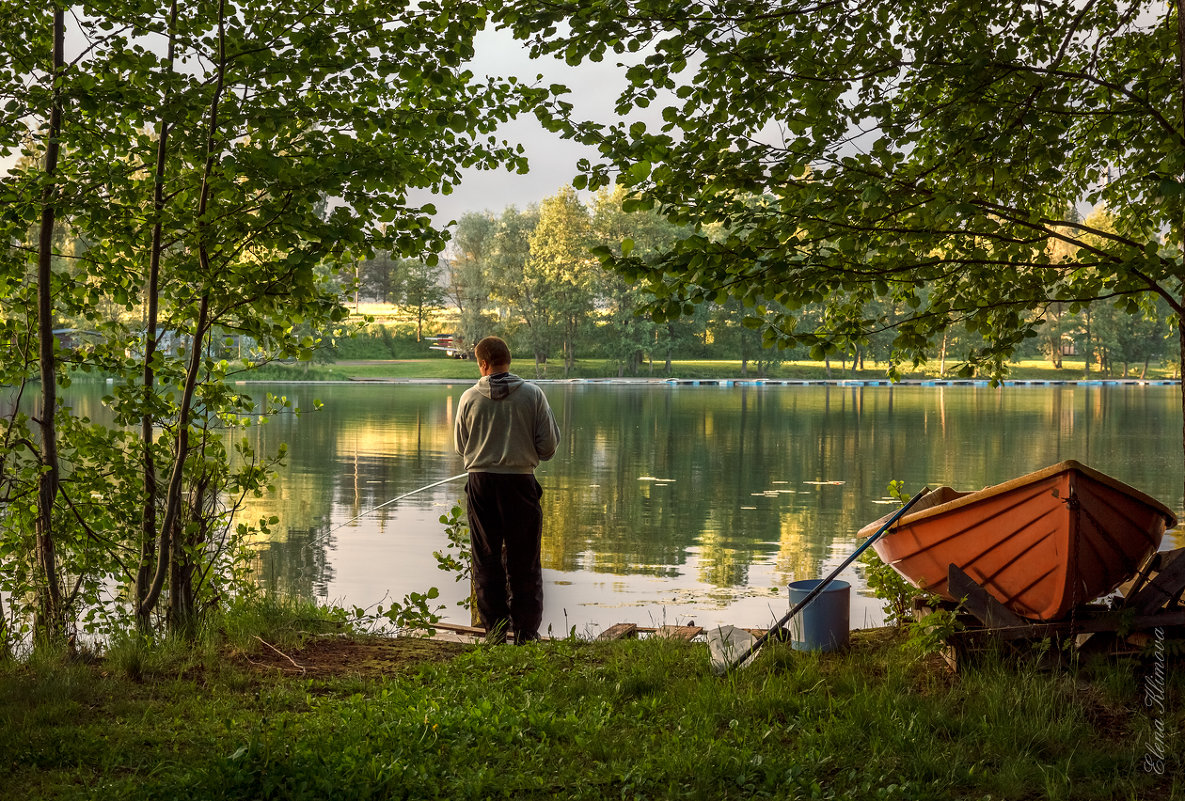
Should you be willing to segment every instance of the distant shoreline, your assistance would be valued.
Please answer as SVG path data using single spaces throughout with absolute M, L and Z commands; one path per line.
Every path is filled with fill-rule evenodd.
M 962 386 L 993 388 L 989 379 L 905 379 L 895 382 L 885 379 L 851 379 L 709 378 L 701 379 L 679 378 L 594 378 L 538 379 L 522 376 L 533 383 L 541 384 L 659 386 L 794 386 L 873 387 L 906 387 L 910 386 L 931 387 Z M 235 384 L 338 384 L 349 385 L 372 384 L 441 385 L 477 382 L 474 378 L 419 378 L 407 377 L 331 379 L 273 379 L 239 380 Z M 996 387 L 1061 386 L 1180 386 L 1180 379 L 1004 379 Z
M 536 364 L 530 359 L 521 359 L 512 364 L 512 371 L 529 380 L 552 384 L 568 383 L 620 385 L 717 386 L 827 386 L 846 387 L 893 386 L 888 363 L 869 362 L 857 368 L 837 363 L 829 369 L 823 362 L 789 361 L 762 364 L 751 361 L 748 365 L 736 360 L 672 360 L 669 367 L 662 363 L 637 365 L 632 375 L 620 375 L 620 365 L 604 358 L 580 359 L 566 369 L 559 360 Z M 470 360 L 429 358 L 421 359 L 356 360 L 316 363 L 277 363 L 231 377 L 242 382 L 453 384 L 475 382 L 479 375 L 477 365 Z M 1001 382 L 1006 386 L 1120 386 L 1179 385 L 1179 379 L 1172 365 L 1158 364 L 1139 369 L 1107 373 L 1085 369 L 1084 362 L 1066 362 L 1064 368 L 1053 368 L 1047 361 L 1030 359 L 1008 364 Z M 913 368 L 900 370 L 899 386 L 991 386 L 991 378 L 985 374 L 962 376 L 950 371 Z

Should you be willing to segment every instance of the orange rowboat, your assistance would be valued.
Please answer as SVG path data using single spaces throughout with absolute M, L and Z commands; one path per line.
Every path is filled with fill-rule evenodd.
M 1136 573 L 1142 562 L 1157 550 L 1166 528 L 1176 524 L 1175 514 L 1156 500 L 1111 477 L 1072 460 L 975 492 L 959 492 L 943 486 L 922 499 L 873 545 L 879 556 L 912 583 L 954 602 L 947 591 L 948 565 L 955 564 L 1009 609 L 1026 618 L 1044 621 L 1062 618 L 1073 608 L 1111 592 Z M 862 529 L 860 535 L 871 535 L 887 517 Z

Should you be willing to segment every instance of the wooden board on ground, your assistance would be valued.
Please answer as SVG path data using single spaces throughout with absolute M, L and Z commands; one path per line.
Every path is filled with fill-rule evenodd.
M 767 641 L 772 642 L 790 642 L 792 638 L 790 629 L 784 626 L 779 629 L 772 631 L 767 628 L 759 628 L 739 627 L 744 631 L 758 638 L 765 637 L 768 635 Z
M 438 622 L 431 625 L 431 628 L 441 631 L 471 636 L 476 639 L 481 640 L 488 636 L 486 631 L 483 627 L 467 625 Z M 513 642 L 515 638 L 513 632 L 507 632 L 506 639 Z
M 442 622 L 432 624 L 432 628 L 445 631 L 450 631 L 458 633 L 471 634 L 477 636 L 484 637 L 486 633 L 484 628 L 459 624 L 454 624 Z
M 638 629 L 637 625 L 630 623 L 618 623 L 601 632 L 596 638 L 597 641 L 603 641 L 616 640 L 634 636 Z
M 656 630 L 655 636 L 667 639 L 689 641 L 699 635 L 703 632 L 703 627 L 691 625 L 687 626 L 663 625 Z

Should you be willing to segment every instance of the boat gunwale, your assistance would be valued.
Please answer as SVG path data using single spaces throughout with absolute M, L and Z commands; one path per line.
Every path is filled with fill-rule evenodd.
M 899 529 L 920 521 L 960 509 L 1047 479 L 1065 472 L 1075 471 L 1095 481 L 1132 498 L 1161 513 L 1166 518 L 1166 530 L 1178 523 L 1175 513 L 1162 503 L 1129 485 L 1104 473 L 1071 459 L 1013 479 L 975 491 L 970 491 L 952 500 L 903 516 L 891 530 L 885 533 L 884 538 L 892 537 Z

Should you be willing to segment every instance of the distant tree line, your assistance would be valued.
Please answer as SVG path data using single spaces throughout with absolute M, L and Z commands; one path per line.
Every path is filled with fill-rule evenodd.
M 421 340 L 442 312 L 463 349 L 490 333 L 506 337 L 519 355 L 540 365 L 561 358 L 567 375 L 578 356 L 612 359 L 620 376 L 669 371 L 672 359 L 740 359 L 743 371 L 764 374 L 769 366 L 790 359 L 815 359 L 841 371 L 889 361 L 896 332 L 892 321 L 907 319 L 910 309 L 886 296 L 867 300 L 856 313 L 866 321 L 883 320 L 882 328 L 846 352 L 828 352 L 804 346 L 764 348 L 762 331 L 774 316 L 792 312 L 777 300 L 755 293 L 742 299 L 723 291 L 694 303 L 684 303 L 678 316 L 652 313 L 668 304 L 670 298 L 603 266 L 597 254 L 646 256 L 662 252 L 690 232 L 652 210 L 633 209 L 623 189 L 600 190 L 586 204 L 571 187 L 522 210 L 510 205 L 501 212 L 470 212 L 459 219 L 446 258 L 432 264 L 422 259 L 394 258 L 384 251 L 357 265 L 355 298 L 395 304 Z M 1144 375 L 1150 365 L 1170 356 L 1170 310 L 1161 303 L 1150 310 L 1129 308 L 1127 302 L 1052 302 L 1034 314 L 1038 335 L 1021 343 L 1014 354 L 1019 358 L 1045 358 L 1058 369 L 1066 358 L 1083 361 L 1085 373 L 1115 376 Z M 936 366 L 942 374 L 985 344 L 973 325 L 952 319 L 935 351 Z M 832 308 L 820 301 L 792 311 L 803 324 L 822 330 L 831 323 Z M 1070 258 L 1080 242 L 1069 231 L 1065 240 L 1050 240 L 1051 258 Z M 1107 231 L 1113 224 L 1106 209 L 1098 209 L 1087 218 L 1088 229 Z M 720 231 L 699 232 L 719 239 Z

